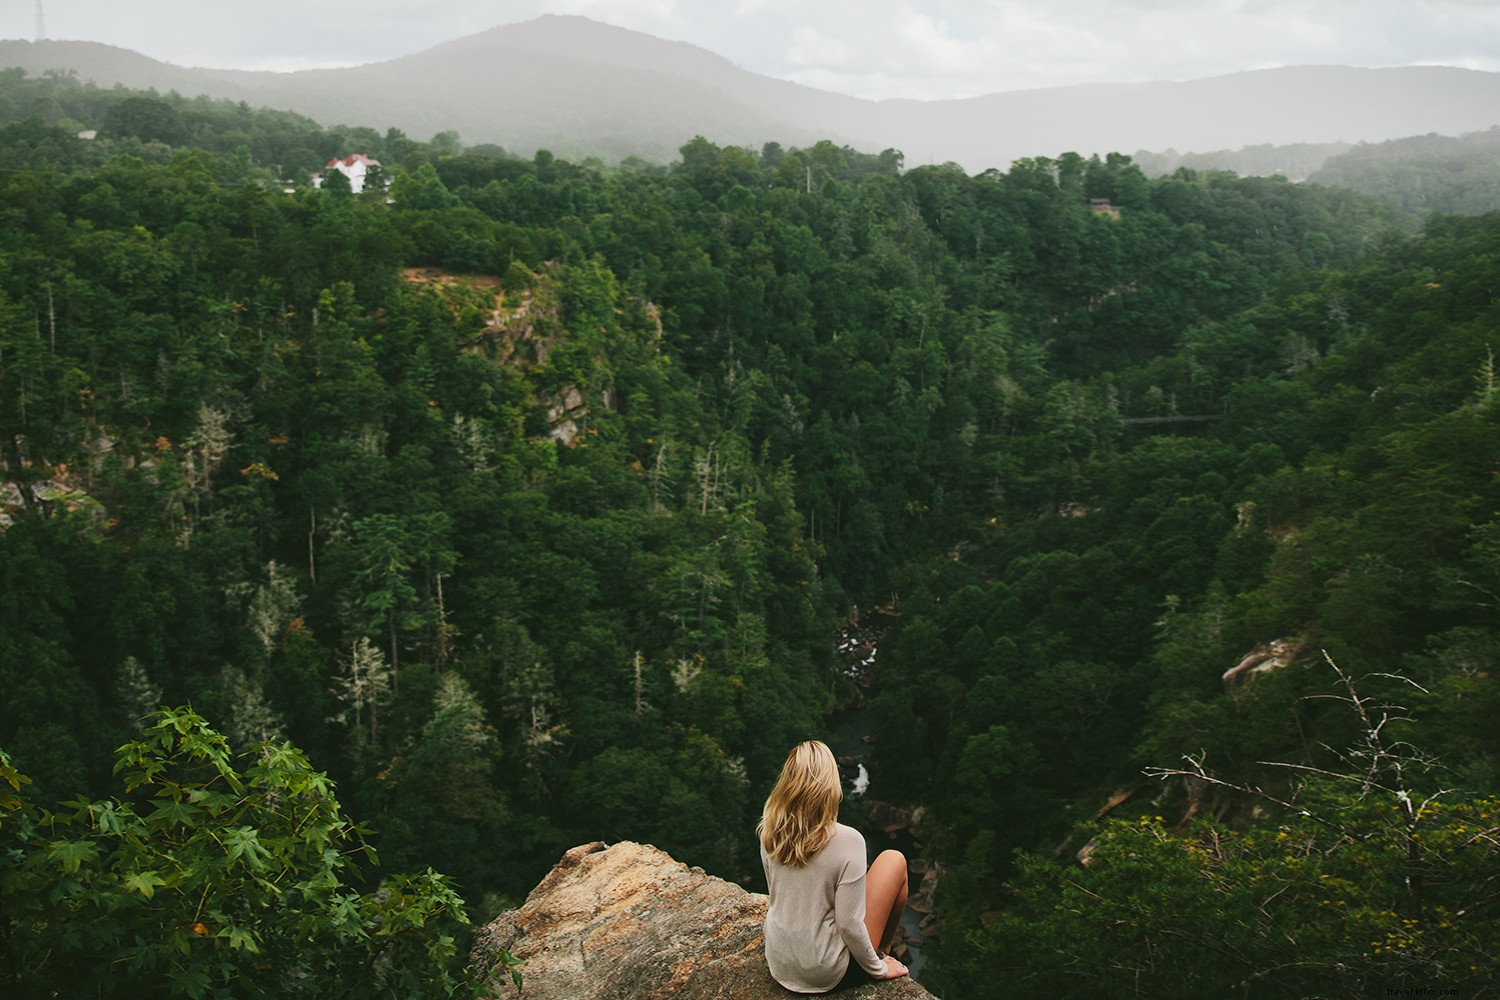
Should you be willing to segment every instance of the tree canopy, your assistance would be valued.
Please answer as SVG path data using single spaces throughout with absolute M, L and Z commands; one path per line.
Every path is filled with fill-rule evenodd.
M 1131 948 L 1180 947 L 1182 929 L 1225 899 L 1257 943 L 1189 978 L 1165 950 L 1159 964 L 1179 992 L 1262 968 L 1290 920 L 1321 928 L 1322 902 L 1390 909 L 1344 867 L 1365 864 L 1296 818 L 1175 778 L 1153 807 L 1139 771 L 1201 752 L 1226 783 L 1287 793 L 1263 761 L 1328 766 L 1322 746 L 1350 746 L 1351 723 L 1328 707 L 1319 649 L 1352 671 L 1413 679 L 1410 739 L 1447 763 L 1444 836 L 1491 836 L 1496 744 L 1495 274 L 1500 216 L 1434 217 L 1416 234 L 1376 201 L 1328 187 L 1188 170 L 1149 180 L 1126 155 L 1034 157 L 978 176 L 826 143 L 750 150 L 693 138 L 673 165 L 579 163 L 358 128 L 320 129 L 293 114 L 0 75 L 0 432 L 0 745 L 31 783 L 7 876 L 6 924 L 36 962 L 59 931 L 46 907 L 115 906 L 98 932 L 145 976 L 182 975 L 181 992 L 219 989 L 228 956 L 290 946 L 294 914 L 348 901 L 326 935 L 369 934 L 381 890 L 314 851 L 268 802 L 293 781 L 333 838 L 368 820 L 401 870 L 445 872 L 408 883 L 432 914 L 486 918 L 525 893 L 566 848 L 591 839 L 649 839 L 688 863 L 755 885 L 754 818 L 789 745 L 821 733 L 848 692 L 833 637 L 859 608 L 890 612 L 867 716 L 875 743 L 871 795 L 925 809 L 924 848 L 947 866 L 934 982 L 971 996 L 997 988 L 964 953 L 1012 955 L 997 926 L 1033 942 L 1047 987 L 1077 989 L 1060 936 L 1096 941 L 1060 915 L 1091 892 L 1130 908 Z M 310 169 L 356 151 L 382 160 L 389 180 L 360 194 L 308 184 Z M 1409 917 L 1467 957 L 1493 955 L 1491 916 L 1481 906 L 1449 937 L 1434 909 Z M 215 919 L 178 920 L 191 865 L 198 884 L 240 885 Z M 1371 938 L 1336 937 L 1378 969 L 1397 925 L 1371 916 Z M 272 903 L 254 865 L 285 866 L 307 898 Z M 138 790 L 108 801 L 113 751 L 123 745 Z M 1333 805 L 1377 838 L 1382 814 L 1348 796 Z M 442 964 L 425 924 L 401 962 Z M 1279 908 L 1245 887 L 1298 886 Z M 62 874 L 84 889 L 51 899 L 42 882 Z M 236 746 L 264 748 L 239 764 L 204 719 Z M 263 906 L 293 921 L 261 926 L 248 914 Z M 1075 861 L 1092 837 L 1099 866 Z M 1319 896 L 1309 873 L 1339 881 Z

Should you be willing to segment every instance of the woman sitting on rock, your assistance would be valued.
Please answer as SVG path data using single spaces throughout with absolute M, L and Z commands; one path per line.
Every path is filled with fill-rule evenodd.
M 866 869 L 866 846 L 861 833 L 836 821 L 843 790 L 835 758 L 824 742 L 810 741 L 794 746 L 767 801 L 757 830 L 769 892 L 769 905 L 765 922 L 765 949 L 771 976 L 785 988 L 799 993 L 822 993 L 837 987 L 846 976 L 858 977 L 861 971 L 876 980 L 908 975 L 907 967 L 892 957 L 883 957 L 904 910 L 908 896 L 906 858 L 898 851 L 886 850 Z

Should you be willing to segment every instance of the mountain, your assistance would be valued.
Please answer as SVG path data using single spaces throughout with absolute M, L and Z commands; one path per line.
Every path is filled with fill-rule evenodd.
M 1268 143 L 1374 142 L 1429 132 L 1457 134 L 1500 125 L 1500 74 L 1444 67 L 1365 69 L 1325 66 L 1258 70 L 1181 83 L 1103 84 L 1006 92 L 962 100 L 873 102 L 751 73 L 704 49 L 572 16 L 552 15 L 496 28 L 393 60 L 350 68 L 279 73 L 186 68 L 159 62 L 126 50 L 88 42 L 0 41 L 0 67 L 19 67 L 31 74 L 69 69 L 105 88 L 117 84 L 226 98 L 297 111 L 325 123 L 397 128 L 421 139 L 451 128 L 468 143 L 496 143 L 523 154 L 545 147 L 560 155 L 669 159 L 696 133 L 724 145 L 807 144 L 825 138 L 870 151 L 901 148 L 910 163 L 957 161 L 972 172 L 1005 165 L 1016 157 L 1142 149 L 1212 150 Z
M 773 139 L 790 144 L 809 144 L 823 138 L 864 142 L 864 135 L 833 127 L 836 122 L 861 120 L 849 106 L 874 104 L 749 73 L 703 49 L 605 25 L 581 17 L 549 16 L 497 28 L 397 59 L 353 68 L 282 73 L 182 68 L 99 43 L 0 41 L 0 67 L 19 67 L 34 75 L 51 70 L 72 70 L 93 83 L 225 98 L 296 111 L 323 123 L 395 127 L 423 139 L 441 130 L 457 130 L 467 143 L 493 142 L 526 154 L 545 147 L 560 155 L 643 156 L 665 162 L 695 133 L 725 144 L 759 145 Z
M 1003 93 L 961 101 L 935 102 L 925 107 L 909 103 L 932 136 L 952 135 L 950 157 L 972 167 L 997 145 L 1018 155 L 1046 155 L 1071 149 L 1086 153 L 1139 149 L 1215 150 L 1267 143 L 1278 144 L 1377 141 L 1430 132 L 1454 134 L 1486 128 L 1500 122 L 1500 74 L 1442 67 L 1371 69 L 1326 66 L 1250 71 L 1182 83 L 1163 82 L 1128 85 L 1096 85 Z M 985 133 L 1001 126 L 1016 131 L 1003 139 Z M 902 148 L 910 155 L 918 151 L 910 145 Z
M 1423 135 L 1383 143 L 1360 145 L 1330 159 L 1308 179 L 1317 183 L 1346 187 L 1419 216 L 1436 213 L 1476 215 L 1500 210 L 1500 127 L 1457 137 Z
M 1295 181 L 1303 181 L 1333 158 L 1353 148 L 1349 142 L 1299 143 L 1287 145 L 1260 144 L 1232 150 L 1180 153 L 1175 150 L 1156 151 L 1138 150 L 1133 154 L 1133 161 L 1149 177 L 1165 176 L 1184 166 L 1192 170 L 1227 170 L 1243 176 L 1267 176 L 1279 174 Z

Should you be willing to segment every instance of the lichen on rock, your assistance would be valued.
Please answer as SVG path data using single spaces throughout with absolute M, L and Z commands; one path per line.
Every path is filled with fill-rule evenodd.
M 503 913 L 478 933 L 470 960 L 475 970 L 495 970 L 489 989 L 477 995 L 491 999 L 515 995 L 497 960 L 502 949 L 523 960 L 524 1000 L 785 1000 L 796 995 L 778 985 L 768 974 L 763 949 L 763 927 L 767 898 L 678 862 L 653 846 L 624 842 L 609 846 L 597 842 L 570 849 L 519 908 Z M 931 1000 L 930 995 L 909 977 L 840 991 L 833 995 L 851 1000 Z

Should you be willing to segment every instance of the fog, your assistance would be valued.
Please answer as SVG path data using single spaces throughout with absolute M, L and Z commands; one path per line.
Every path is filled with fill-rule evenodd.
M 283 70 L 356 65 L 408 55 L 452 39 L 549 13 L 570 13 L 708 49 L 755 73 L 865 98 L 957 99 L 1001 91 L 1089 83 L 1195 79 L 1240 70 L 1299 65 L 1395 66 L 1438 65 L 1500 71 L 1500 6 L 1484 0 L 1060 0 L 1026 2 L 958 0 L 578 0 L 452 0 L 440 5 L 415 5 L 395 0 L 334 0 L 281 8 L 211 0 L 44 0 L 47 38 L 104 42 L 182 66 Z M 35 4 L 10 0 L 0 10 L 0 38 L 34 38 Z

